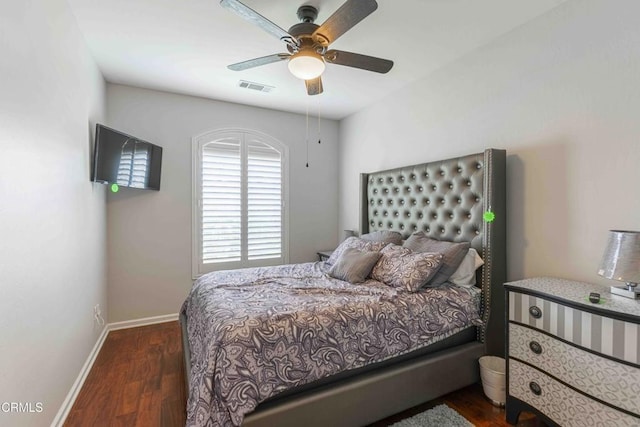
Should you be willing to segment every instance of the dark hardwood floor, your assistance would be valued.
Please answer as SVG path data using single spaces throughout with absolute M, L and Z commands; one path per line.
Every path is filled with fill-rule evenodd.
M 182 365 L 183 360 L 179 322 L 169 322 L 150 326 L 114 331 L 109 334 L 66 421 L 64 426 L 183 426 L 185 422 L 185 407 L 186 397 Z M 479 384 L 468 387 L 375 423 L 370 427 L 384 427 L 441 403 L 449 405 L 478 427 L 507 426 L 504 409 L 493 406 L 483 395 L 482 388 Z M 538 426 L 535 416 L 523 413 L 517 426 Z

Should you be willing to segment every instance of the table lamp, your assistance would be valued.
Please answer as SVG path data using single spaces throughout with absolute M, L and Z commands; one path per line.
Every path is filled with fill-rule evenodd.
M 636 287 L 640 280 L 640 231 L 609 230 L 609 239 L 598 271 L 598 275 L 614 280 L 625 282 L 625 286 L 611 286 L 611 293 L 631 298 L 640 298 L 640 290 Z

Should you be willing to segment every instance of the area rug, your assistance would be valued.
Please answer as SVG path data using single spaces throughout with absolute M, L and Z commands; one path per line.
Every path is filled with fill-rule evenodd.
M 443 403 L 419 414 L 396 423 L 392 424 L 391 427 L 474 427 L 474 425 L 468 421 L 461 415 L 453 409 Z

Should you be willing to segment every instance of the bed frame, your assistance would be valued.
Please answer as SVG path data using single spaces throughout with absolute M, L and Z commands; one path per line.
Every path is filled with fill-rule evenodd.
M 477 359 L 484 354 L 504 355 L 504 295 L 503 284 L 506 280 L 506 154 L 504 150 L 488 149 L 483 152 L 456 158 L 361 175 L 360 232 L 365 233 L 383 229 L 399 231 L 406 237 L 416 231 L 423 231 L 429 236 L 440 240 L 469 241 L 486 262 L 478 273 L 478 283 L 482 288 L 482 314 L 484 326 L 478 328 L 477 340 L 343 379 L 279 399 L 267 401 L 246 417 L 243 427 L 293 427 L 356 426 L 365 425 L 477 382 L 479 378 Z M 186 380 L 188 384 L 191 358 L 186 331 L 186 318 L 181 315 Z M 491 211 L 495 219 L 486 222 L 484 215 Z

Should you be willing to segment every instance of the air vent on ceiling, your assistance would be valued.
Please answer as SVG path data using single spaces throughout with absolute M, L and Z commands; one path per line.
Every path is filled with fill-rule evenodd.
M 266 85 L 259 83 L 240 80 L 239 83 L 239 87 L 258 91 L 268 93 L 272 91 L 276 87 Z

